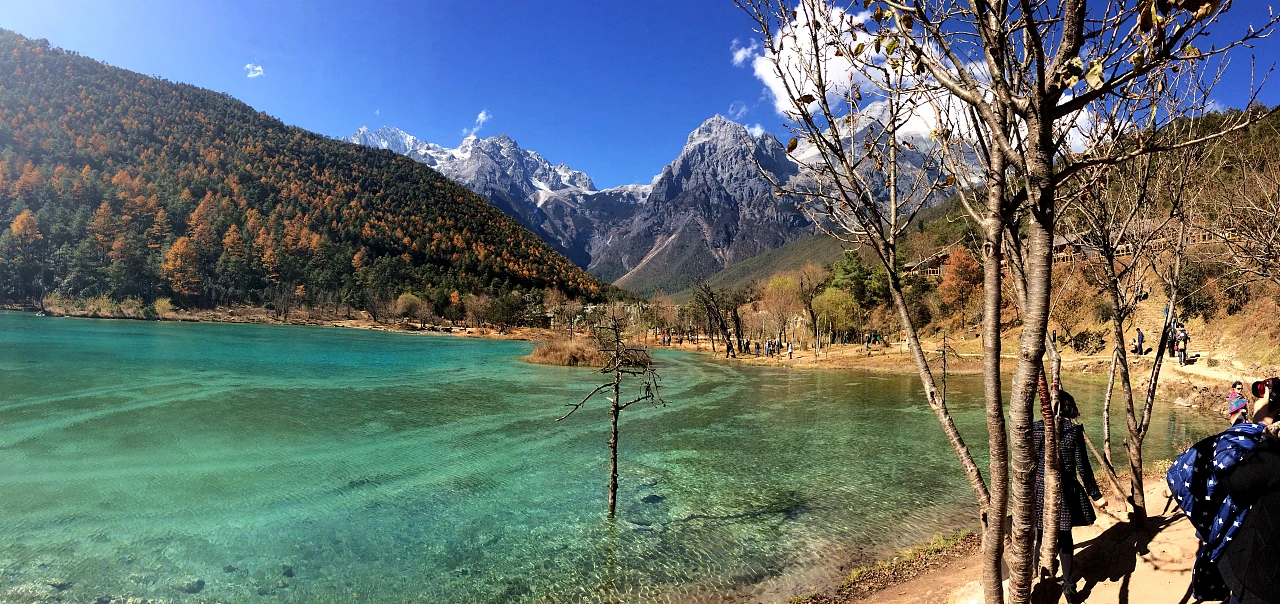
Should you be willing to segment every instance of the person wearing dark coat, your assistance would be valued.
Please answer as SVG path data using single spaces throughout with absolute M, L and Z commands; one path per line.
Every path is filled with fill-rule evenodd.
M 1089 499 L 1105 508 L 1105 503 L 1094 476 L 1084 441 L 1083 426 L 1074 421 L 1080 414 L 1072 396 L 1065 391 L 1059 391 L 1059 409 L 1058 418 L 1061 488 L 1057 526 L 1053 528 L 1058 532 L 1058 555 L 1063 575 L 1063 595 L 1072 603 L 1076 597 L 1075 580 L 1073 576 L 1074 546 L 1071 529 L 1075 526 L 1085 526 L 1093 524 L 1097 518 Z M 1040 419 L 1033 427 L 1037 458 L 1035 519 L 1039 530 L 1043 530 L 1042 526 L 1045 486 L 1045 423 Z
M 1280 494 L 1280 441 L 1273 436 L 1265 439 L 1222 476 L 1222 487 L 1237 503 L 1249 508 L 1231 542 L 1225 548 L 1217 563 L 1223 579 L 1232 594 L 1231 604 L 1269 604 L 1280 603 Z M 1275 432 L 1268 430 L 1269 436 Z

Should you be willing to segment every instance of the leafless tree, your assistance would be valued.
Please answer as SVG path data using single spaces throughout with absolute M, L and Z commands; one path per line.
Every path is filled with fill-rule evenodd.
M 1236 150 L 1230 164 L 1230 170 L 1219 175 L 1220 194 L 1210 202 L 1213 220 L 1206 223 L 1207 232 L 1230 252 L 1223 257 L 1227 265 L 1247 281 L 1264 281 L 1280 286 L 1280 229 L 1275 227 L 1280 224 L 1280 163 L 1276 162 L 1274 144 L 1277 134 L 1273 126 L 1256 136 L 1247 136 L 1231 141 Z
M 1196 63 L 1222 59 L 1225 53 L 1269 32 L 1276 19 L 1205 51 L 1194 46 L 1232 2 L 1136 0 L 885 0 L 838 4 L 830 0 L 735 0 L 755 21 L 772 88 L 797 136 L 787 148 L 802 165 L 802 180 L 774 183 L 780 193 L 800 196 L 811 215 L 834 234 L 868 243 L 890 273 L 890 294 L 898 311 L 928 398 L 974 488 L 983 517 L 984 580 L 987 602 L 1003 602 L 1000 562 L 1004 552 L 1003 518 L 1012 511 L 1009 553 L 1011 598 L 1018 603 L 1029 601 L 1033 571 L 1035 446 L 1033 440 L 1034 402 L 1046 348 L 1055 223 L 1060 209 L 1058 189 L 1078 172 L 1096 165 L 1117 164 L 1161 149 L 1153 143 L 1122 150 L 1109 146 L 1074 148 L 1082 117 L 1093 113 L 1144 118 L 1153 112 L 1156 131 L 1168 118 L 1130 93 Z M 989 485 L 957 431 L 935 384 L 904 302 L 894 254 L 904 229 L 935 188 L 954 187 L 981 234 L 984 271 L 984 377 L 990 453 Z M 1000 372 L 1001 262 L 1010 236 L 1021 246 L 1021 332 L 1006 425 Z M 904 158 L 914 153 L 919 170 L 903 170 Z M 909 132 L 930 132 L 933 141 L 911 140 Z
M 820 293 L 827 283 L 828 276 L 823 269 L 812 262 L 808 262 L 796 272 L 797 288 L 798 294 L 808 316 L 813 332 L 815 358 L 821 353 L 821 331 L 818 316 L 815 311 L 813 301 Z
M 719 292 L 703 281 L 699 280 L 694 283 L 694 289 L 695 299 L 704 311 L 708 322 L 708 334 L 711 339 L 714 353 L 714 335 L 721 335 L 725 347 L 726 358 L 736 358 L 734 339 L 726 313 L 736 316 L 736 304 L 729 304 L 729 309 L 725 308 L 725 298 L 732 298 L 724 292 Z M 740 320 L 737 324 L 740 334 Z
M 1149 140 L 1171 150 L 1136 157 L 1117 165 L 1099 165 L 1077 172 L 1063 196 L 1070 201 L 1062 219 L 1079 247 L 1075 260 L 1089 274 L 1089 280 L 1112 306 L 1113 379 L 1120 387 L 1128 431 L 1125 445 L 1131 472 L 1128 500 L 1133 508 L 1131 520 L 1140 525 L 1146 518 L 1141 448 L 1148 429 L 1171 323 L 1175 315 L 1174 306 L 1193 204 L 1222 165 L 1220 148 L 1210 144 L 1182 146 L 1181 141 L 1194 140 L 1210 104 L 1211 81 L 1180 85 L 1177 80 L 1189 81 L 1204 74 L 1189 69 L 1172 78 L 1177 95 L 1167 94 L 1167 89 L 1145 91 L 1150 103 L 1163 105 L 1162 112 L 1181 118 L 1157 130 L 1146 128 L 1135 132 L 1117 133 L 1104 143 L 1122 153 Z M 1139 302 L 1149 296 L 1152 280 L 1165 283 L 1169 298 L 1142 406 L 1137 405 L 1130 372 L 1126 332 Z M 1251 122 L 1249 114 L 1242 113 L 1215 127 L 1215 132 Z M 1110 400 L 1103 409 L 1104 443 L 1109 446 Z M 1107 470 L 1112 473 L 1108 451 Z
M 555 421 L 564 420 L 585 405 L 590 399 L 603 392 L 609 394 L 611 431 L 609 440 L 610 454 L 610 476 L 608 488 L 608 516 L 615 516 L 618 484 L 618 461 L 619 417 L 622 411 L 634 404 L 646 401 L 656 405 L 666 405 L 659 392 L 660 379 L 651 356 L 645 348 L 630 346 L 625 342 L 625 320 L 616 312 L 611 312 L 603 325 L 594 326 L 595 336 L 601 346 L 600 351 L 608 358 L 599 373 L 612 375 L 611 380 L 598 386 L 579 402 L 565 404 L 572 409 Z M 638 382 L 639 395 L 626 402 L 622 401 L 623 380 L 629 378 Z

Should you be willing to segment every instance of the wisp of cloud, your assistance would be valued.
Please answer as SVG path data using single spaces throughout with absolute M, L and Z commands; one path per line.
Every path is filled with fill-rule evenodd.
M 487 110 L 482 110 L 476 117 L 474 128 L 464 128 L 462 131 L 463 136 L 471 136 L 476 134 L 486 122 L 490 120 L 492 116 Z

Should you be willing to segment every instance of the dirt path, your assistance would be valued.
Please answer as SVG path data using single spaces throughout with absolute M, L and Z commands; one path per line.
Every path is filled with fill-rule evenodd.
M 1108 514 L 1100 514 L 1096 525 L 1075 528 L 1077 586 L 1083 602 L 1106 604 L 1178 604 L 1190 601 L 1188 591 L 1198 540 L 1190 523 L 1169 500 L 1163 481 L 1152 479 L 1147 490 L 1148 501 L 1157 515 L 1150 517 L 1149 531 L 1137 531 Z M 981 558 L 975 554 L 956 560 L 908 581 L 888 588 L 860 600 L 823 600 L 831 602 L 857 602 L 869 604 L 968 604 L 981 602 L 981 590 L 975 588 L 980 576 Z M 1037 586 L 1032 602 L 1043 603 L 1064 602 L 1057 584 L 1046 583 Z
M 902 584 L 881 591 L 865 599 L 858 601 L 864 604 L 947 604 L 952 591 L 973 581 L 979 581 L 981 574 L 981 559 L 977 554 L 947 564 L 927 574 Z

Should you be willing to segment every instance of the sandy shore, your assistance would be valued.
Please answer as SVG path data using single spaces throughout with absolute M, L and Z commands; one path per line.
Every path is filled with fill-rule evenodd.
M 1100 513 L 1094 525 L 1074 528 L 1077 588 L 1084 602 L 1111 603 L 1175 604 L 1188 601 L 1191 572 L 1199 542 L 1189 521 L 1170 500 L 1162 477 L 1150 476 L 1147 481 L 1146 494 L 1152 513 L 1146 529 L 1138 529 L 1109 513 Z M 869 595 L 847 587 L 797 600 L 808 604 L 832 604 L 858 601 L 869 604 L 968 604 L 980 602 L 981 556 L 975 551 L 938 560 L 937 564 L 906 580 L 888 585 Z M 1045 582 L 1034 588 L 1033 603 L 1064 603 L 1059 582 Z
M 1176 405 L 1214 412 L 1225 411 L 1225 403 L 1232 381 L 1239 380 L 1249 382 L 1280 374 L 1280 367 L 1230 358 L 1218 358 L 1207 353 L 1194 353 L 1187 366 L 1179 366 L 1175 359 L 1166 357 L 1162 364 L 1157 405 L 1166 400 Z M 787 367 L 810 370 L 855 370 L 894 373 L 915 376 L 917 372 L 915 361 L 902 341 L 873 347 L 868 351 L 861 345 L 832 345 L 818 354 L 811 350 L 797 350 L 789 357 L 785 352 L 779 357 L 757 356 L 753 353 L 726 359 L 723 346 L 717 342 L 714 355 L 707 340 L 702 337 L 697 345 L 687 341 L 679 345 L 659 348 L 651 337 L 649 343 L 653 348 L 686 350 L 709 355 L 722 361 L 752 366 Z M 968 340 L 947 338 L 945 359 L 947 372 L 953 375 L 978 374 L 982 372 L 982 341 L 971 336 Z M 1110 368 L 1110 355 L 1087 355 L 1062 350 L 1063 373 L 1094 376 L 1098 379 L 1106 379 Z M 1151 353 L 1129 359 L 1131 378 L 1137 396 L 1142 396 L 1155 358 Z M 1017 329 L 1006 333 L 1002 345 L 1003 371 L 1010 374 L 1016 367 Z M 941 340 L 926 339 L 922 344 L 926 351 L 926 358 L 938 378 L 941 374 L 943 358 Z

